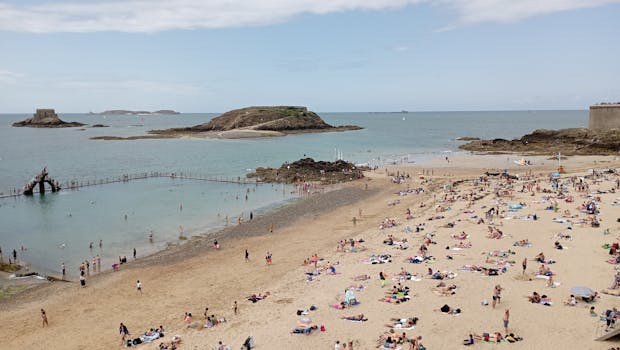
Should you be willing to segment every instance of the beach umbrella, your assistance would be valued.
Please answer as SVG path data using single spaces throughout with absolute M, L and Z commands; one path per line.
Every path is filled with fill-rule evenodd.
M 583 286 L 578 286 L 571 288 L 571 294 L 573 294 L 577 296 L 583 296 L 587 297 L 591 296 L 595 294 L 595 291 L 587 287 Z
M 299 324 L 303 326 L 308 326 L 308 327 L 312 325 L 312 320 L 309 318 L 300 318 L 298 321 Z

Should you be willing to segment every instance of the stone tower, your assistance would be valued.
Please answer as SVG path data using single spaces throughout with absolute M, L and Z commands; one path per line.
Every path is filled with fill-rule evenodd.
M 589 129 L 597 132 L 604 131 L 615 128 L 620 128 L 620 103 L 603 103 L 599 104 L 590 106 L 589 117 Z

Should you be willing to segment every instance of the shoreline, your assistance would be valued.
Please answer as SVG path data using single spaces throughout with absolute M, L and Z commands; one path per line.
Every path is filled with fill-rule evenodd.
M 155 265 L 164 265 L 168 263 L 190 258 L 202 253 L 207 254 L 212 253 L 212 240 L 216 239 L 221 243 L 265 235 L 268 231 L 269 224 L 273 222 L 276 227 L 285 228 L 295 224 L 300 217 L 291 222 L 285 219 L 293 213 L 300 213 L 307 212 L 302 217 L 308 215 L 315 216 L 329 210 L 361 201 L 370 196 L 376 195 L 376 190 L 361 190 L 353 185 L 359 182 L 366 182 L 366 178 L 354 182 L 338 185 L 338 189 L 332 189 L 322 193 L 318 193 L 283 203 L 276 208 L 268 209 L 264 215 L 258 215 L 251 221 L 246 221 L 240 225 L 233 224 L 229 226 L 195 234 L 182 241 L 168 242 L 165 248 L 137 258 L 132 261 L 128 256 L 128 262 L 121 265 L 121 269 L 133 269 Z M 6 297 L 0 297 L 0 310 L 5 309 L 6 304 L 14 304 L 16 298 L 25 302 L 35 300 L 54 286 L 53 281 L 35 281 L 29 282 L 22 279 L 25 289 Z M 115 272 L 112 268 L 108 267 L 95 274 L 87 276 L 89 281 L 95 281 Z M 0 278 L 3 285 L 9 286 L 15 284 L 15 279 L 9 278 L 10 273 L 2 272 Z M 70 283 L 78 283 L 77 276 L 69 275 L 64 281 Z M 329 207 L 318 207 L 317 203 L 325 201 L 331 202 Z M 40 277 L 51 277 L 63 282 L 62 277 L 41 274 Z M 23 267 L 15 273 L 35 272 L 33 268 L 23 271 Z M 24 266 L 31 266 L 26 261 Z
M 219 251 L 212 249 L 210 237 L 169 249 L 157 257 L 141 258 L 117 272 L 90 279 L 84 289 L 73 283 L 27 292 L 28 298 L 16 297 L 10 302 L 0 302 L 0 310 L 13 322 L 0 327 L 0 333 L 13 348 L 39 347 L 105 349 L 118 343 L 117 324 L 124 321 L 135 336 L 152 326 L 161 324 L 184 339 L 180 349 L 209 348 L 221 340 L 236 347 L 249 335 L 254 335 L 259 347 L 316 349 L 333 347 L 334 341 L 353 340 L 357 349 L 374 348 L 375 339 L 386 330 L 385 324 L 392 317 L 420 317 L 420 323 L 406 335 L 422 335 L 424 344 L 430 348 L 456 348 L 468 333 L 499 330 L 504 308 L 511 308 L 511 330 L 525 339 L 517 348 L 559 348 L 574 347 L 600 349 L 619 344 L 618 340 L 598 343 L 591 340 L 596 320 L 589 316 L 585 307 L 572 308 L 561 305 L 571 286 L 583 284 L 599 290 L 608 284 L 612 267 L 605 263 L 607 251 L 600 248 L 600 241 L 620 238 L 610 200 L 615 194 L 604 194 L 603 225 L 612 229 L 611 236 L 602 236 L 597 229 L 575 227 L 573 231 L 561 230 L 563 226 L 550 221 L 554 214 L 533 203 L 534 198 L 517 193 L 514 201 L 525 201 L 531 206 L 520 213 L 537 212 L 540 218 L 538 222 L 504 218 L 498 226 L 511 236 L 502 240 L 490 240 L 484 237 L 486 226 L 470 222 L 466 201 L 456 201 L 443 214 L 446 219 L 427 221 L 427 217 L 437 215 L 435 205 L 442 203 L 448 185 L 454 184 L 457 193 L 469 193 L 472 181 L 488 169 L 507 169 L 511 172 L 545 177 L 556 165 L 543 157 L 533 159 L 534 167 L 519 167 L 504 156 L 464 155 L 410 165 L 389 165 L 375 172 L 367 172 L 367 179 L 342 186 L 353 197 L 341 198 L 336 190 L 311 199 L 309 204 L 279 211 L 284 224 L 276 226 L 273 234 L 264 234 L 265 223 L 256 223 L 256 231 L 239 226 L 230 227 L 230 239 L 218 238 L 222 247 Z M 510 267 L 506 274 L 494 278 L 460 270 L 452 282 L 459 285 L 456 295 L 440 297 L 430 291 L 437 281 L 426 279 L 402 282 L 414 290 L 412 300 L 402 306 L 377 301 L 384 293 L 375 276 L 384 269 L 391 278 L 401 267 L 423 275 L 427 268 L 455 271 L 457 265 L 479 263 L 482 252 L 507 248 L 513 241 L 529 237 L 535 248 L 516 248 L 515 260 L 534 256 L 540 249 L 559 262 L 552 266 L 562 284 L 554 289 L 545 289 L 541 280 L 521 280 L 520 266 Z M 352 310 L 334 310 L 327 306 L 342 297 L 342 290 L 353 282 L 351 278 L 364 272 L 372 276 L 356 294 L 362 305 Z M 611 157 L 570 157 L 563 165 L 570 174 L 581 174 L 592 168 L 619 167 L 620 161 Z M 309 269 L 300 262 L 315 253 L 336 264 L 337 275 L 322 275 L 314 283 L 303 282 Z M 315 305 L 319 308 L 310 314 L 316 325 L 326 325 L 327 331 L 307 336 L 288 334 L 296 325 L 295 311 Z M 206 305 L 213 314 L 225 317 L 229 321 L 211 329 L 185 329 L 182 319 L 183 312 L 192 312 L 198 322 Z M 434 233 L 438 244 L 428 248 L 437 261 L 429 265 L 409 265 L 401 261 L 414 254 L 425 233 Z M 413 242 L 408 250 L 398 250 L 380 243 L 388 233 L 403 238 L 403 225 L 426 224 L 423 234 L 405 234 Z M 453 252 L 442 249 L 455 243 L 448 234 L 462 230 L 472 233 L 474 248 Z M 354 253 L 333 251 L 337 241 L 345 238 L 364 239 L 367 251 Z M 548 307 L 529 304 L 522 298 L 534 289 L 553 296 L 556 305 Z M 494 310 L 480 305 L 481 299 L 490 299 L 490 291 L 497 282 L 506 288 L 500 307 Z M 392 264 L 362 265 L 363 256 L 387 252 L 392 255 Z M 574 235 L 574 240 L 562 242 L 569 249 L 556 252 L 549 237 L 560 231 Z M 462 316 L 454 317 L 431 311 L 444 304 L 464 308 Z M 614 297 L 605 296 L 594 305 L 599 313 L 617 302 Z M 271 291 L 271 298 L 255 303 L 245 301 L 246 295 Z M 37 311 L 42 307 L 48 312 L 51 327 L 41 329 Z M 357 324 L 339 318 L 358 313 L 366 314 L 370 321 Z M 387 217 L 398 219 L 399 227 L 381 230 L 376 226 Z M 473 204 L 476 213 L 495 199 L 491 192 Z M 387 173 L 409 173 L 404 183 L 393 183 Z M 274 264 L 267 267 L 261 257 L 266 250 L 274 254 Z M 426 189 L 420 194 L 397 195 L 408 187 Z M 403 212 L 408 207 L 414 211 L 413 221 L 405 221 Z M 137 278 L 144 283 L 144 296 L 134 290 Z M 233 300 L 239 300 L 239 315 L 232 314 Z M 589 274 L 582 274 L 583 260 L 591 264 Z M 250 249 L 250 262 L 243 262 L 243 249 Z M 562 208 L 572 208 L 582 202 L 580 198 Z M 455 229 L 445 227 L 446 221 L 456 223 Z M 324 201 L 331 192 L 333 207 Z M 609 181 L 593 188 L 608 189 Z M 360 189 L 366 180 L 370 191 Z M 93 320 L 97 320 L 99 332 L 93 329 Z M 145 349 L 154 349 L 155 345 L 140 345 Z M 533 261 L 529 270 L 539 268 Z M 446 254 L 451 254 L 455 260 L 445 259 Z M 366 196 L 352 200 L 360 192 Z

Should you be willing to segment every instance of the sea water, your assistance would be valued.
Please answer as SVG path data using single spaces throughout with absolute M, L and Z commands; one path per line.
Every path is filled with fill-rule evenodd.
M 208 139 L 155 139 L 114 141 L 90 140 L 94 136 L 110 135 L 119 136 L 144 135 L 147 130 L 189 126 L 206 122 L 218 114 L 192 114 L 147 116 L 60 114 L 62 120 L 109 125 L 104 128 L 74 128 L 44 129 L 11 127 L 12 123 L 31 116 L 25 114 L 0 115 L 0 192 L 7 193 L 19 189 L 46 165 L 51 177 L 63 183 L 69 180 L 84 182 L 143 172 L 171 172 L 223 178 L 237 178 L 260 166 L 278 167 L 284 162 L 309 157 L 319 160 L 334 160 L 337 156 L 356 163 L 379 164 L 416 161 L 458 149 L 458 136 L 474 136 L 485 138 L 514 138 L 538 129 L 553 129 L 587 126 L 588 111 L 487 111 L 479 112 L 353 113 L 320 113 L 332 125 L 360 125 L 364 130 L 342 132 L 302 134 L 268 138 L 230 140 Z M 100 254 L 107 269 L 121 254 L 130 257 L 135 246 L 139 256 L 163 249 L 167 244 L 178 242 L 180 233 L 190 236 L 224 227 L 228 215 L 229 224 L 236 224 L 237 216 L 268 211 L 296 197 L 293 188 L 272 185 L 250 185 L 164 178 L 154 178 L 50 193 L 39 196 L 0 199 L 0 243 L 5 259 L 13 249 L 17 249 L 19 259 L 30 262 L 40 271 L 58 273 L 62 262 L 73 275 L 80 262 Z M 152 231 L 153 243 L 147 237 Z

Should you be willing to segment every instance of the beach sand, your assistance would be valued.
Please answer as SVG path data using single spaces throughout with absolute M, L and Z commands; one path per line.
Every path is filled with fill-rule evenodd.
M 620 240 L 620 208 L 611 205 L 620 193 L 600 193 L 601 228 L 575 226 L 569 231 L 564 224 L 552 222 L 566 209 L 585 218 L 576 208 L 586 199 L 570 188 L 576 200 L 571 204 L 560 199 L 559 212 L 544 210 L 548 203 L 538 203 L 544 194 L 520 193 L 521 183 L 516 183 L 512 199 L 504 198 L 506 204 L 525 202 L 529 206 L 515 212 L 505 212 L 506 217 L 538 214 L 538 221 L 507 218 L 494 220 L 506 236 L 501 239 L 487 239 L 487 225 L 479 225 L 470 216 L 484 217 L 484 212 L 498 203 L 493 190 L 499 180 L 493 179 L 488 193 L 469 207 L 466 199 L 443 204 L 446 186 L 462 179 L 475 179 L 488 169 L 508 169 L 512 173 L 541 175 L 540 187 L 548 188 L 547 174 L 556 167 L 556 162 L 542 157 L 525 157 L 535 164 L 530 167 L 517 166 L 513 161 L 522 157 L 501 155 L 495 156 L 449 155 L 449 162 L 440 158 L 412 166 L 392 166 L 367 173 L 367 179 L 344 185 L 341 190 L 321 194 L 217 234 L 221 249 L 213 250 L 210 238 L 194 239 L 184 244 L 122 266 L 119 272 L 109 272 L 88 279 L 86 289 L 76 283 L 52 283 L 0 301 L 2 349 L 107 349 L 120 347 L 119 322 L 126 324 L 134 338 L 152 327 L 162 325 L 169 331 L 162 341 L 169 341 L 172 335 L 179 335 L 183 341 L 179 349 L 212 349 L 220 340 L 237 350 L 247 336 L 253 335 L 259 349 L 332 349 L 335 341 L 353 341 L 356 349 L 374 349 L 390 318 L 419 317 L 416 329 L 406 331 L 407 336 L 422 336 L 422 343 L 429 349 L 458 349 L 468 334 L 499 331 L 504 334 L 502 319 L 506 308 L 510 309 L 509 331 L 525 339 L 515 344 L 475 344 L 485 348 L 510 347 L 520 349 L 603 349 L 620 345 L 620 341 L 594 342 L 594 338 L 603 332 L 600 320 L 589 315 L 589 304 L 582 302 L 575 307 L 563 306 L 573 286 L 583 285 L 599 291 L 611 285 L 616 267 L 607 263 L 608 249 L 601 248 L 602 244 Z M 517 262 L 503 274 L 492 276 L 459 270 L 459 266 L 473 264 L 491 267 L 494 263 L 485 263 L 486 253 L 494 249 L 516 251 L 507 258 Z M 404 304 L 393 304 L 379 301 L 387 289 L 397 283 L 391 279 L 402 269 L 424 276 L 421 281 L 404 281 L 414 296 Z M 588 169 L 616 168 L 620 163 L 613 157 L 571 157 L 562 163 L 567 172 L 585 174 Z M 426 277 L 427 269 L 457 272 L 457 277 L 445 282 L 459 286 L 453 296 L 438 296 L 431 290 L 439 281 Z M 532 259 L 541 251 L 558 262 L 550 265 L 559 287 L 547 288 L 544 280 L 532 276 L 539 265 Z M 298 324 L 297 310 L 308 309 L 312 304 L 318 308 L 307 315 L 316 326 L 324 325 L 326 330 L 306 336 L 290 333 Z M 335 263 L 336 275 L 322 273 L 315 282 L 306 283 L 306 273 L 315 269 L 301 263 L 315 253 L 324 259 L 320 264 Z M 203 313 L 206 306 L 211 314 L 225 317 L 227 321 L 212 328 L 186 329 L 183 320 L 185 312 L 192 313 L 194 321 L 204 322 Z M 350 309 L 337 310 L 329 306 L 344 298 L 344 289 L 353 284 L 362 284 L 365 288 L 355 294 L 361 304 Z M 427 254 L 436 257 L 433 263 L 411 264 L 404 259 L 414 256 L 427 233 L 435 233 Z M 367 250 L 354 253 L 336 252 L 337 242 L 348 238 L 362 239 Z M 620 303 L 616 296 L 604 295 L 593 304 L 599 314 Z M 467 232 L 473 247 L 456 251 L 444 248 L 460 243 L 449 234 Z M 533 305 L 525 298 L 534 291 L 548 295 L 554 306 Z M 484 300 L 491 302 L 493 287 L 498 284 L 504 287 L 501 302 L 495 309 L 480 304 Z M 371 265 L 362 262 L 369 254 L 392 254 L 391 263 Z M 389 233 L 397 239 L 407 238 L 410 246 L 406 251 L 382 243 Z M 609 180 L 594 184 L 590 181 L 590 191 L 611 189 L 617 176 L 609 175 Z M 433 311 L 445 304 L 462 309 L 462 315 L 452 316 Z M 565 250 L 553 249 L 554 234 L 572 234 L 573 240 L 560 240 Z M 455 186 L 459 194 L 470 194 L 473 185 L 470 180 Z M 270 297 L 255 303 L 246 300 L 247 295 L 270 292 Z M 387 173 L 411 174 L 403 183 L 393 183 Z M 351 322 L 340 318 L 362 313 L 369 319 L 365 322 Z M 378 229 L 384 218 L 394 218 L 399 225 L 392 228 Z M 403 233 L 406 224 L 415 229 L 416 224 L 426 224 L 421 233 Z M 49 327 L 41 328 L 40 307 L 47 311 Z M 409 187 L 426 189 L 420 194 L 397 195 Z M 530 248 L 513 247 L 513 242 L 527 238 L 532 244 Z M 383 270 L 388 276 L 387 286 L 382 289 L 377 275 Z M 354 282 L 352 276 L 370 274 L 370 281 Z M 138 349 L 156 349 L 157 341 L 139 345 Z M 527 275 L 522 275 L 520 261 L 528 258 Z M 273 253 L 273 265 L 267 266 L 264 259 L 267 252 Z M 136 280 L 142 281 L 143 294 L 136 292 Z M 414 218 L 405 220 L 406 208 L 411 208 Z M 437 204 L 451 209 L 440 213 L 434 209 Z M 233 315 L 233 301 L 239 304 L 239 314 Z M 250 252 L 250 262 L 244 262 L 244 249 Z M 435 215 L 444 215 L 444 219 L 426 220 Z M 274 224 L 274 233 L 268 233 L 269 224 Z M 453 228 L 443 227 L 449 222 L 456 223 Z M 606 227 L 612 232 L 608 235 L 601 234 Z

